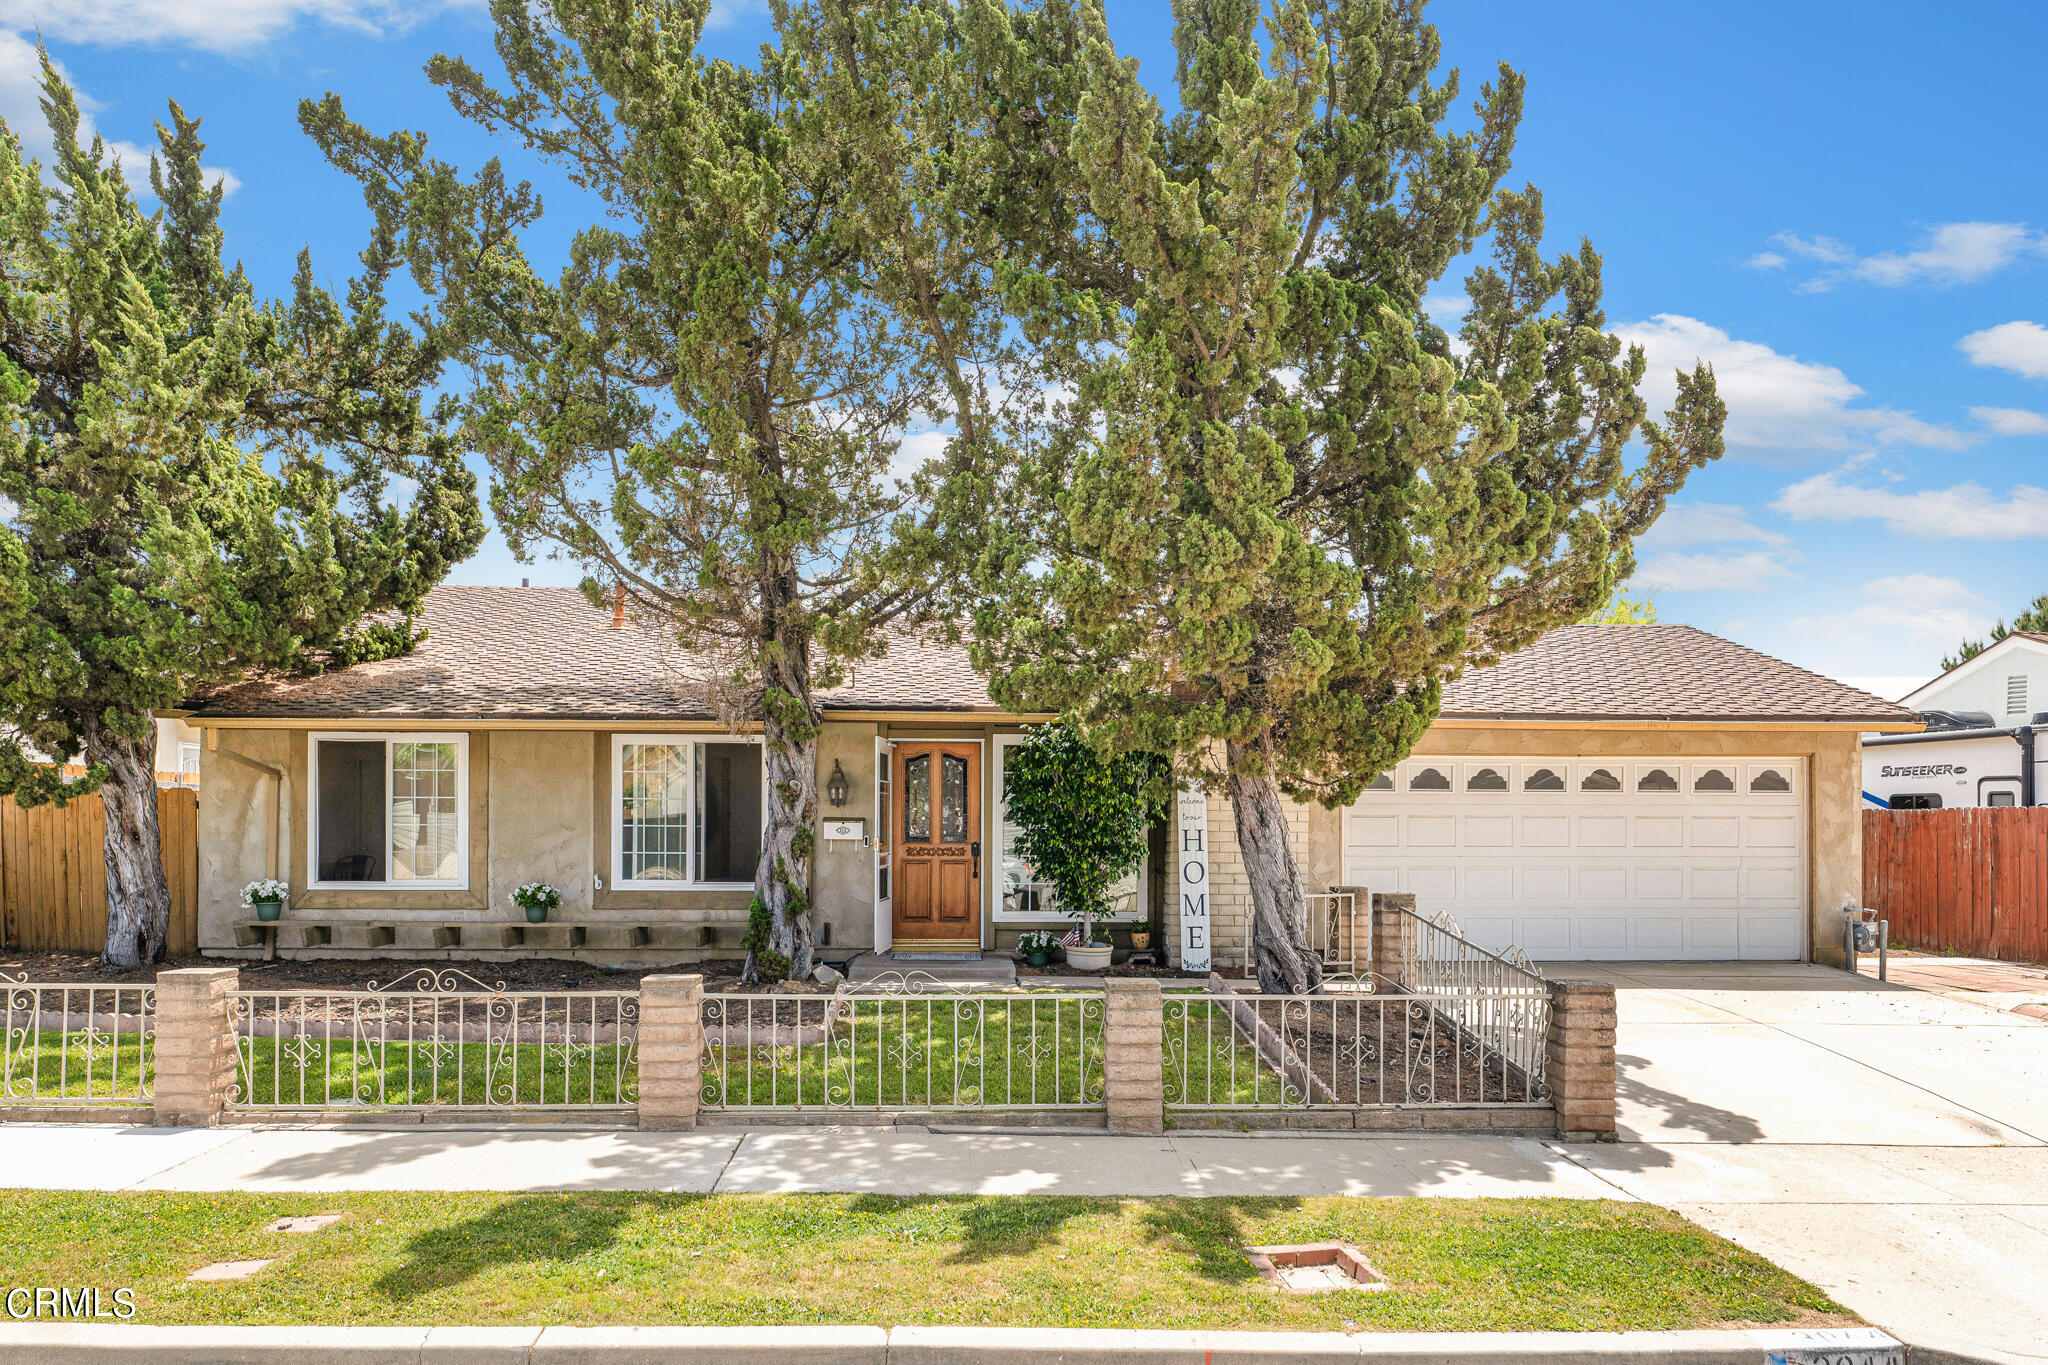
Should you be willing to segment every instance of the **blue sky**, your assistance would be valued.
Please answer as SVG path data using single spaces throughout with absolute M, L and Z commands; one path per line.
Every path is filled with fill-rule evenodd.
M 1589 234 L 1605 257 L 1610 322 L 1647 347 L 1662 391 L 1674 365 L 1713 361 L 1731 410 L 1728 457 L 1697 476 L 1641 550 L 1636 589 L 1654 589 L 1660 612 L 1814 668 L 1896 692 L 1934 672 L 1941 654 L 2048 587 L 2048 147 L 2039 136 L 2038 59 L 2048 41 L 2048 8 L 2019 3 L 1954 6 L 1932 21 L 1924 4 L 1803 2 L 1644 5 L 1638 1 L 1441 0 L 1429 11 L 1471 90 L 1504 59 L 1530 78 L 1515 173 L 1544 189 L 1554 251 Z M 367 223 L 352 185 L 328 168 L 295 125 L 296 101 L 332 89 L 371 127 L 422 127 L 467 166 L 498 150 L 454 121 L 418 69 L 436 50 L 490 57 L 482 4 L 428 0 L 0 0 L 0 117 L 40 135 L 30 43 L 38 26 L 108 140 L 146 148 L 167 96 L 204 118 L 210 161 L 233 179 L 224 217 L 230 246 L 264 289 L 283 289 L 301 244 L 337 280 L 351 269 Z M 1170 99 L 1170 9 L 1165 0 L 1110 0 L 1112 36 Z M 568 565 L 519 566 L 496 539 L 456 576 L 467 582 L 572 582 Z M 717 11 L 706 48 L 744 59 L 764 33 L 763 5 L 729 4 Z M 1432 301 L 1454 312 L 1458 267 Z

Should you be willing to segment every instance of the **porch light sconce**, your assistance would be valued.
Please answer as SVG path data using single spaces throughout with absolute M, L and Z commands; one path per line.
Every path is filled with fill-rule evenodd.
M 830 805 L 834 807 L 843 807 L 846 803 L 848 792 L 848 782 L 839 760 L 835 759 L 834 767 L 827 783 L 827 794 Z

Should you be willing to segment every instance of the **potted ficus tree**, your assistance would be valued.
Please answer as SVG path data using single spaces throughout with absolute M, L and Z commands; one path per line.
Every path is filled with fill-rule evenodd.
M 1081 921 L 1065 951 L 1068 964 L 1080 970 L 1100 970 L 1110 965 L 1112 943 L 1097 934 L 1096 921 L 1109 913 L 1111 888 L 1144 861 L 1147 831 L 1157 804 L 1154 763 L 1146 754 L 1101 755 L 1071 727 L 1062 723 L 1035 728 L 1010 754 L 1004 765 L 1004 792 L 1010 819 L 1020 830 L 1015 852 L 1033 871 L 1034 880 L 1050 888 L 1055 910 Z

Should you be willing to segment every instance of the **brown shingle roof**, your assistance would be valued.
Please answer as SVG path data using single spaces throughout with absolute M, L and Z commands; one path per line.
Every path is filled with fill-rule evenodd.
M 1441 714 L 1453 718 L 1705 720 L 1799 720 L 1845 722 L 1901 722 L 1915 719 L 1910 709 L 1690 626 L 1658 624 L 1569 626 L 1555 630 L 1495 665 L 1469 672 L 1446 686 Z
M 691 660 L 668 638 L 633 624 L 613 630 L 610 612 L 594 608 L 574 589 L 442 585 L 429 592 L 420 617 L 429 637 L 407 656 L 334 670 L 317 676 L 253 679 L 208 696 L 194 710 L 200 717 L 305 718 L 369 717 L 470 718 L 711 719 L 712 711 L 692 682 Z M 893 638 L 885 657 L 856 664 L 846 685 L 819 693 L 828 710 L 994 710 L 984 682 L 969 664 L 964 650 L 905 633 Z
M 713 711 L 690 685 L 690 661 L 665 637 L 630 624 L 620 630 L 573 589 L 441 586 L 429 593 L 421 618 L 430 635 L 411 655 L 305 677 L 256 679 L 216 693 L 195 708 L 198 716 L 220 718 L 492 718 L 626 720 L 710 719 Z M 1562 628 L 1492 667 L 1474 670 L 1446 686 L 1445 717 L 1541 720 L 1601 719 L 1788 720 L 1879 722 L 1911 720 L 1911 710 L 1691 627 L 1679 625 L 1588 625 Z M 905 633 L 894 637 L 884 657 L 856 664 L 848 683 L 819 695 L 827 710 L 994 711 L 985 682 L 971 667 L 964 648 Z

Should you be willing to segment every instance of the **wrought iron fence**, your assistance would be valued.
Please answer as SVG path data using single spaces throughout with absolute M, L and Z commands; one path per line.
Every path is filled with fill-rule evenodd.
M 778 994 L 721 994 L 705 997 L 701 1104 L 705 1110 L 1067 1110 L 1100 1108 L 1104 1101 L 1104 997 L 1098 992 L 998 992 L 956 988 L 915 973 L 847 987 L 829 996 Z
M 148 1105 L 152 1100 L 155 999 L 154 985 L 79 985 L 0 978 L 0 1002 L 4 1002 L 4 1043 L 0 1043 L 0 1104 L 71 1105 Z
M 1308 1109 L 1543 1104 L 1544 1044 L 1549 998 L 1522 992 L 1439 996 L 1379 991 L 1315 995 L 1173 994 L 1164 1000 L 1164 1088 L 1167 1108 L 1190 1110 Z
M 392 985 L 356 991 L 240 991 L 233 996 L 238 1069 L 230 1105 L 241 1110 L 404 1110 L 499 1109 L 600 1110 L 633 1107 L 638 1099 L 637 1036 L 639 997 L 635 991 L 512 991 L 445 968 L 420 972 Z
M 1325 980 L 1335 987 L 1366 984 L 1371 970 L 1371 941 L 1369 908 L 1360 904 L 1356 892 L 1306 893 L 1307 940 L 1321 958 Z M 1237 963 L 1248 977 L 1256 971 L 1256 919 L 1248 904 Z
M 1428 914 L 1404 909 L 1400 911 L 1407 929 L 1406 973 L 1399 985 L 1431 1001 L 1441 1021 L 1484 1051 L 1514 1056 L 1532 1055 L 1539 1085 L 1549 1018 L 1549 982 L 1518 947 L 1496 952 L 1466 938 L 1454 918 L 1442 910 Z M 1530 1008 L 1500 1012 L 1462 1010 L 1462 1002 L 1473 999 L 1523 999 L 1532 1003 Z

